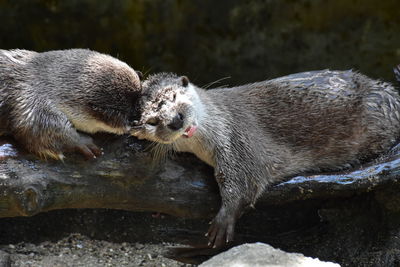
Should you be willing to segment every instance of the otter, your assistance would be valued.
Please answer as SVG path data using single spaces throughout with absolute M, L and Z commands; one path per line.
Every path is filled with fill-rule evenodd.
M 129 132 L 131 124 L 137 114 L 135 102 L 138 98 L 141 85 L 140 74 L 124 63 L 110 56 L 86 49 L 76 49 L 52 51 L 40 53 L 26 50 L 0 50 L 0 135 L 11 135 L 30 152 L 42 158 L 52 158 L 62 160 L 66 151 L 78 151 L 88 158 L 94 158 L 102 153 L 89 136 L 79 133 L 77 130 L 87 133 L 94 133 L 100 131 L 121 134 Z
M 233 240 L 236 221 L 248 207 L 253 207 L 258 197 L 273 184 L 302 173 L 342 169 L 377 156 L 394 145 L 400 134 L 400 96 L 391 84 L 369 78 L 355 71 L 341 71 L 321 70 L 300 73 L 265 81 L 229 88 L 202 89 L 190 83 L 187 77 L 168 73 L 154 74 L 142 83 L 141 116 L 132 129 L 131 134 L 166 146 L 175 151 L 190 152 L 214 168 L 222 202 L 220 210 L 212 221 L 207 234 L 210 247 L 220 247 Z

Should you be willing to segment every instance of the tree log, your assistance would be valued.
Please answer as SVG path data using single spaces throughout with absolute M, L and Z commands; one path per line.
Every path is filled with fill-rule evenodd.
M 85 161 L 77 155 L 72 154 L 63 162 L 49 161 L 45 162 L 23 152 L 12 140 L 2 139 L 0 143 L 0 217 L 31 216 L 38 213 L 58 209 L 83 208 L 99 208 L 120 209 L 132 211 L 148 211 L 159 212 L 186 218 L 208 218 L 216 213 L 220 204 L 218 189 L 213 177 L 213 170 L 190 154 L 181 154 L 163 162 L 155 163 L 146 148 L 149 143 L 129 137 L 115 137 L 107 135 L 96 135 L 94 141 L 104 149 L 104 155 L 95 160 Z M 388 181 L 397 182 L 400 172 L 400 159 L 396 153 L 381 158 L 378 163 L 372 163 L 359 169 L 340 173 L 295 177 L 271 187 L 258 202 L 258 206 L 267 205 L 278 205 L 292 201 L 316 198 L 346 197 L 372 190 Z

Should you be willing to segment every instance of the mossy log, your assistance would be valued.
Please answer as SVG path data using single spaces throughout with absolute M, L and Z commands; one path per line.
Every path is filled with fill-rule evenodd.
M 159 212 L 186 218 L 207 218 L 216 213 L 220 204 L 218 189 L 213 177 L 213 170 L 191 155 L 187 154 L 177 155 L 163 162 L 155 163 L 146 148 L 148 144 L 130 137 L 117 137 L 105 135 L 95 137 L 95 142 L 104 149 L 104 155 L 94 160 L 86 161 L 78 155 L 72 154 L 63 162 L 49 161 L 45 162 L 25 153 L 11 140 L 2 139 L 0 143 L 0 217 L 30 216 L 42 212 L 58 209 L 83 208 L 99 208 L 120 209 L 132 211 L 148 211 Z M 368 165 L 356 170 L 332 174 L 294 177 L 282 183 L 273 186 L 258 200 L 258 206 L 267 205 L 278 205 L 292 201 L 314 198 L 346 197 L 371 190 L 389 181 L 397 183 L 400 172 L 400 159 L 396 153 L 390 156 L 382 157 L 378 163 Z

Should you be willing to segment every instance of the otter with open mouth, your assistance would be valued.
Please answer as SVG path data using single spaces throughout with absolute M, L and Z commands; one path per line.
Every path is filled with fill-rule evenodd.
M 152 75 L 143 84 L 141 102 L 141 117 L 133 128 L 131 133 L 137 137 L 164 144 L 173 150 L 193 153 L 199 158 L 214 168 L 222 200 L 221 208 L 212 222 L 207 234 L 210 246 L 217 247 L 233 240 L 235 224 L 246 208 L 253 206 L 258 198 L 272 184 L 305 172 L 341 169 L 374 157 L 387 150 L 396 143 L 400 134 L 400 96 L 391 84 L 372 79 L 353 71 L 337 71 L 323 70 L 300 73 L 274 79 L 231 88 L 202 89 L 190 83 L 188 78 L 166 73 Z

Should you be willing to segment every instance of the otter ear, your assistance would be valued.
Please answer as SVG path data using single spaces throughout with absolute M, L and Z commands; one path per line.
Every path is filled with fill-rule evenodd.
M 143 73 L 139 71 L 136 71 L 136 73 L 138 76 L 141 81 L 143 78 Z
M 187 87 L 189 83 L 189 80 L 187 76 L 182 76 L 181 78 L 181 82 L 183 87 Z

